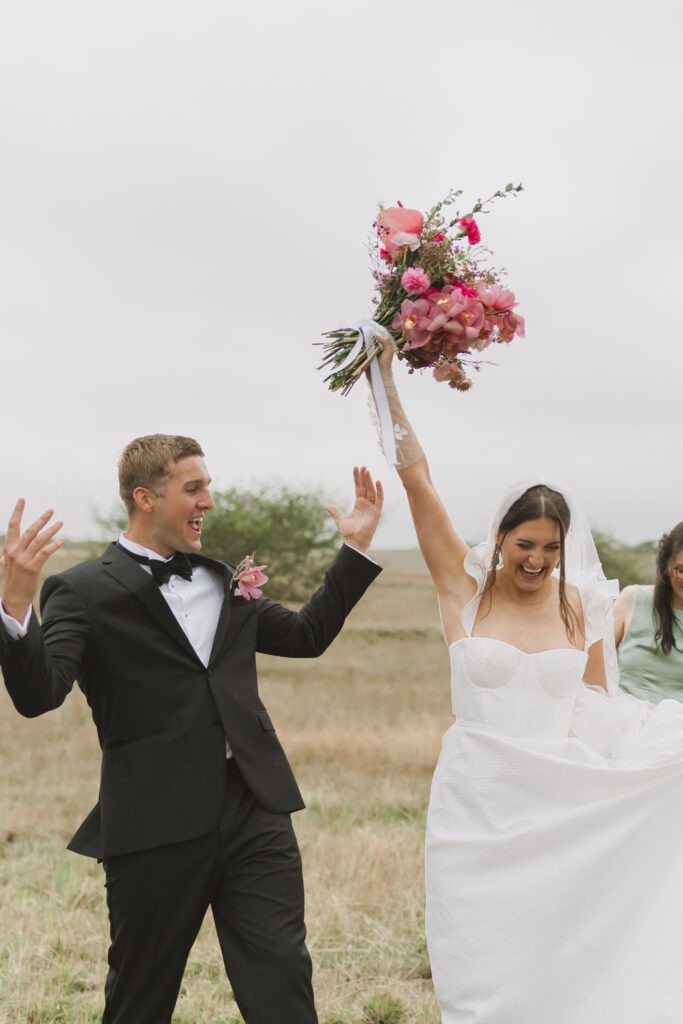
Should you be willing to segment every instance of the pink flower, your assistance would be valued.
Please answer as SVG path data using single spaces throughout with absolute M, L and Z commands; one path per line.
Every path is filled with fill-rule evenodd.
M 392 321 L 392 329 L 401 331 L 406 339 L 403 349 L 408 350 L 423 347 L 430 339 L 430 333 L 429 329 L 431 324 L 430 304 L 424 297 L 413 301 L 407 299 L 403 301 L 401 308 Z
M 458 287 L 445 286 L 440 293 L 429 295 L 429 301 L 435 310 L 429 330 L 433 332 L 444 332 L 444 341 L 450 337 L 452 345 L 456 343 L 459 351 L 465 351 L 479 335 L 485 322 L 485 309 L 480 301 L 463 293 Z
M 508 312 L 497 318 L 494 318 L 494 324 L 498 329 L 499 337 L 502 342 L 510 342 L 516 336 L 525 337 L 525 323 L 523 317 L 512 312 Z
M 262 572 L 267 565 L 253 566 L 253 556 L 247 556 L 238 566 L 230 582 L 236 584 L 236 591 L 245 600 L 261 598 L 262 594 L 260 587 L 268 581 L 268 577 Z
M 422 231 L 424 220 L 423 214 L 417 211 L 398 206 L 387 208 L 381 207 L 376 221 L 376 225 L 380 241 L 382 247 L 386 249 L 393 260 L 399 258 L 405 245 L 409 244 L 405 236 L 412 236 L 419 246 L 418 237 Z M 397 244 L 394 240 L 396 235 L 400 236 Z
M 431 281 L 428 275 L 420 268 L 415 267 L 413 268 L 408 268 L 403 274 L 401 278 L 401 284 L 407 293 L 417 295 L 421 294 L 427 290 L 431 285 Z
M 459 223 L 463 230 L 466 234 L 470 245 L 475 245 L 479 243 L 481 239 L 481 234 L 476 221 L 472 218 L 464 217 L 460 219 Z
M 443 329 L 453 335 L 460 341 L 466 341 L 468 345 L 477 339 L 485 320 L 484 309 L 479 301 L 463 296 L 462 301 L 453 310 L 451 320 L 444 325 Z
M 489 289 L 479 286 L 477 290 L 477 295 L 485 310 L 486 320 L 482 333 L 487 339 L 509 342 L 516 336 L 525 337 L 525 322 L 522 316 L 513 312 L 514 308 L 517 304 L 514 293 L 496 284 Z M 488 338 L 494 331 L 498 332 L 498 337 Z
M 435 242 L 440 243 L 444 241 L 445 241 L 446 237 L 443 233 L 438 233 L 433 236 L 432 241 Z
M 494 310 L 498 312 L 507 312 L 512 310 L 516 304 L 515 296 L 513 292 L 503 288 L 497 284 L 493 284 L 489 290 L 482 286 L 478 286 L 477 293 L 479 299 L 483 304 L 487 310 Z
M 453 286 L 447 285 L 438 290 L 430 290 L 427 297 L 433 312 L 431 329 L 435 331 L 439 329 L 450 317 L 454 308 L 459 301 L 460 295 L 455 293 Z

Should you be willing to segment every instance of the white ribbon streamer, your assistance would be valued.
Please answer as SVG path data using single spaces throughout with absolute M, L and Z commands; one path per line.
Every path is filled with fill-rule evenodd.
M 380 444 L 389 465 L 394 466 L 398 463 L 393 422 L 390 411 L 389 404 L 377 359 L 373 358 L 369 365 L 378 423 Z M 339 368 L 351 366 L 364 349 L 369 353 L 374 338 L 389 338 L 396 351 L 396 343 L 384 326 L 371 319 L 360 319 L 351 324 L 339 324 L 335 329 L 339 331 L 357 331 L 358 339 Z
M 398 460 L 395 441 L 394 428 L 388 401 L 377 358 L 373 358 L 369 366 L 379 425 L 380 443 L 388 463 L 392 466 L 396 465 Z M 359 338 L 349 358 L 349 362 L 358 355 L 363 347 L 369 354 L 374 338 L 390 338 L 392 343 L 396 347 L 393 339 L 382 325 L 371 319 L 358 320 L 350 329 L 358 331 Z

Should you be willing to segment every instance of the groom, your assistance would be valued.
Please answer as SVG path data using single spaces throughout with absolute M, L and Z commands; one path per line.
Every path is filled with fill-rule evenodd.
M 323 584 L 298 613 L 263 598 L 245 600 L 234 588 L 235 565 L 200 556 L 202 522 L 213 505 L 203 451 L 192 438 L 158 434 L 132 440 L 119 460 L 120 493 L 129 514 L 128 528 L 100 557 L 48 578 L 41 592 L 42 626 L 31 609 L 42 568 L 61 543 L 51 509 L 22 531 L 23 500 L 18 501 L 9 523 L 4 551 L 5 580 L 0 608 L 0 663 L 9 694 L 20 714 L 33 717 L 60 706 L 76 679 L 90 706 L 103 752 L 99 800 L 71 840 L 69 849 L 104 862 L 111 938 L 103 1024 L 166 1024 L 171 1021 L 186 961 L 207 909 L 211 907 L 225 964 L 239 1009 L 248 1024 L 316 1024 L 310 960 L 305 944 L 301 861 L 289 814 L 304 803 L 272 723 L 257 691 L 256 652 L 293 657 L 318 657 L 335 638 L 349 612 L 381 569 L 365 556 L 381 513 L 382 489 L 365 469 L 354 469 L 355 505 L 347 517 L 328 507 L 345 542 L 326 574 Z

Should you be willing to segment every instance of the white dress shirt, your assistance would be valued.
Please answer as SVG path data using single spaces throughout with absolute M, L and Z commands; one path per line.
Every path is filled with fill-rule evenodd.
M 204 566 L 194 566 L 191 581 L 175 575 L 159 586 L 159 590 L 204 665 L 208 664 L 223 601 L 224 582 L 218 575 Z M 118 545 L 151 560 L 168 561 L 155 552 L 130 540 L 122 533 L 117 540 Z M 150 566 L 140 565 L 141 569 L 151 576 Z

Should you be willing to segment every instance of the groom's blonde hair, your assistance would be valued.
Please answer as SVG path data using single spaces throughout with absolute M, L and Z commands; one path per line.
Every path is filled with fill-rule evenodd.
M 143 487 L 153 490 L 163 483 L 170 475 L 169 463 L 178 461 L 189 456 L 205 456 L 198 442 L 192 438 L 179 435 L 154 434 L 140 437 L 129 442 L 123 450 L 118 462 L 119 494 L 130 516 L 135 509 L 134 490 L 138 487 Z

